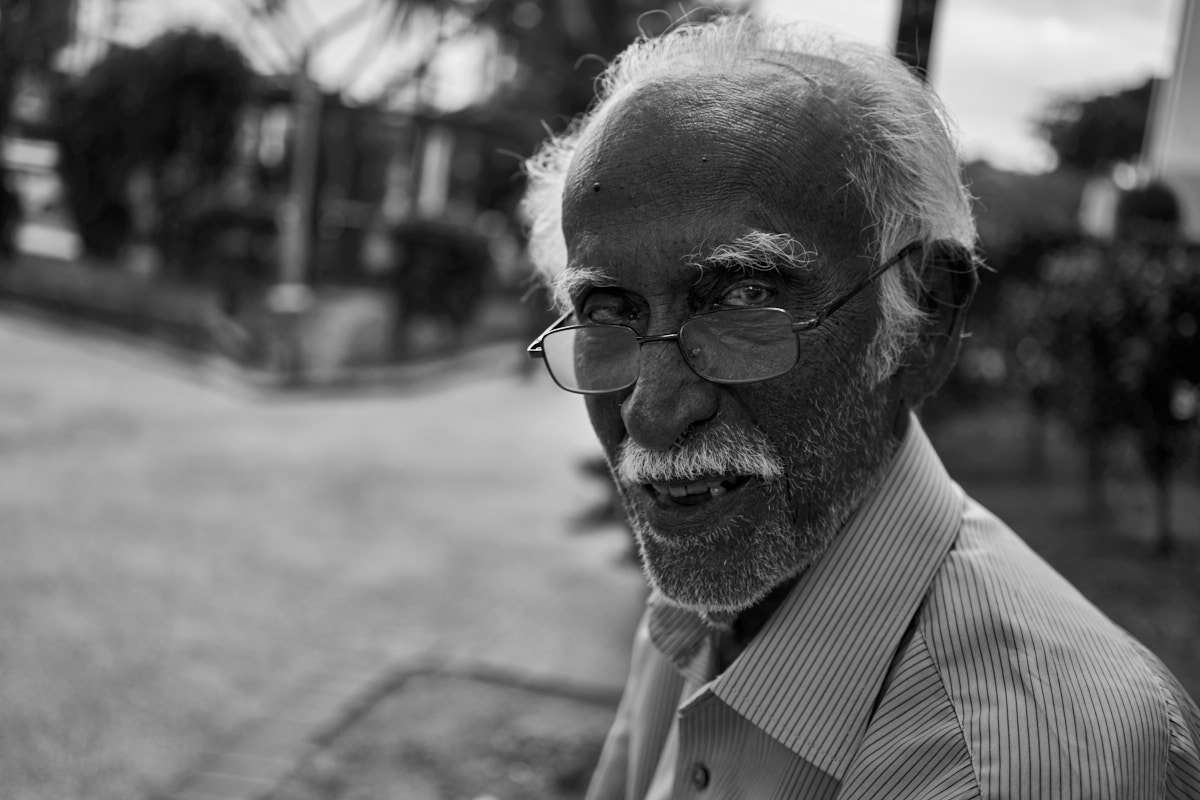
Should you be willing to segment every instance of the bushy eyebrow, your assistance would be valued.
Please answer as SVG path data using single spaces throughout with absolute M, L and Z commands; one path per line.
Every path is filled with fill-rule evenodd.
M 709 268 L 746 272 L 756 270 L 806 271 L 818 257 L 817 252 L 808 248 L 789 234 L 753 230 L 748 233 L 715 247 L 706 254 L 698 253 L 688 258 L 686 262 L 703 270 Z
M 784 272 L 808 271 L 819 255 L 788 234 L 753 230 L 748 233 L 718 245 L 705 254 L 700 251 L 685 258 L 684 262 L 702 270 L 709 269 L 741 272 L 774 270 Z M 593 267 L 564 268 L 553 280 L 552 291 L 557 307 L 564 310 L 571 307 L 573 299 L 587 289 L 617 285 L 616 279 L 602 269 Z
M 554 279 L 552 287 L 554 300 L 557 307 L 564 310 L 570 308 L 573 304 L 573 298 L 586 289 L 601 286 L 616 286 L 616 280 L 601 269 L 591 267 L 565 268 Z

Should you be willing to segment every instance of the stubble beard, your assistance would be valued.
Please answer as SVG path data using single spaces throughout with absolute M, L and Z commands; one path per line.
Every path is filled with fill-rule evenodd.
M 626 481 L 621 480 L 621 457 L 636 445 L 627 440 L 615 468 L 648 582 L 669 602 L 710 616 L 734 614 L 759 602 L 776 586 L 804 572 L 821 558 L 846 522 L 877 483 L 896 446 L 881 415 L 885 402 L 862 369 L 859 381 L 843 384 L 837 392 L 805 410 L 805 424 L 780 443 L 772 442 L 761 429 L 739 430 L 717 421 L 696 432 L 679 447 L 654 457 L 670 461 L 686 455 L 689 448 L 702 448 L 714 452 L 751 448 L 781 466 L 780 476 L 761 481 L 765 489 L 765 510 L 751 519 L 743 513 L 683 537 L 663 535 L 646 519 Z

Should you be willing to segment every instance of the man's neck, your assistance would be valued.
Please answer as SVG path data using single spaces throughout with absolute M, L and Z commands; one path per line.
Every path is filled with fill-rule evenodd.
M 740 654 L 765 625 L 798 582 L 801 572 L 775 587 L 761 600 L 740 612 L 712 611 L 700 611 L 701 618 L 714 632 L 717 637 L 718 653 L 718 672 L 723 672 Z M 887 458 L 883 459 L 875 476 L 864 488 L 863 497 L 853 504 L 856 508 L 874 491 L 888 469 L 888 465 L 895 456 L 910 427 L 911 413 L 905 403 L 901 402 L 897 407 L 892 426 L 892 439 Z
M 718 673 L 723 672 L 741 653 L 765 625 L 772 615 L 783 603 L 798 580 L 798 576 L 789 579 L 777 586 L 765 597 L 757 603 L 739 613 L 730 621 L 723 625 L 716 625 L 718 660 Z

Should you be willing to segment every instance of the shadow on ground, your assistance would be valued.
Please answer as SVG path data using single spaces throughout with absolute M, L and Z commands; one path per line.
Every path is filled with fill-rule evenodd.
M 571 800 L 582 797 L 614 711 L 615 698 L 585 697 L 548 687 L 521 686 L 497 677 L 424 674 L 405 679 L 336 737 L 273 795 L 274 800 L 442 800 L 446 798 L 521 798 L 525 800 Z

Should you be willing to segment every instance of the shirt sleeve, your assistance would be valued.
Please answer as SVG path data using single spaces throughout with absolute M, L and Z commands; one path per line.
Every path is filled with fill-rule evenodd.
M 1166 797 L 1172 800 L 1197 800 L 1200 796 L 1200 713 L 1194 703 L 1187 702 L 1180 704 L 1174 696 L 1168 699 L 1168 711 L 1171 727 L 1166 786 Z
M 1200 800 L 1200 710 L 1174 676 L 1159 659 L 1139 644 L 1143 657 L 1157 678 L 1160 686 L 1168 724 L 1168 744 L 1163 797 L 1169 800 Z
M 635 703 L 642 692 L 641 685 L 645 681 L 646 662 L 650 655 L 646 649 L 650 644 L 644 618 L 636 631 L 632 650 L 630 670 L 614 720 L 607 736 L 596 768 L 591 780 L 585 800 L 621 800 L 625 798 L 629 772 L 631 732 Z
M 621 800 L 625 798 L 626 777 L 628 773 L 629 758 L 631 693 L 627 685 L 611 728 L 606 738 L 598 764 L 593 774 L 587 795 L 587 800 Z M 635 680 L 631 674 L 630 681 Z

